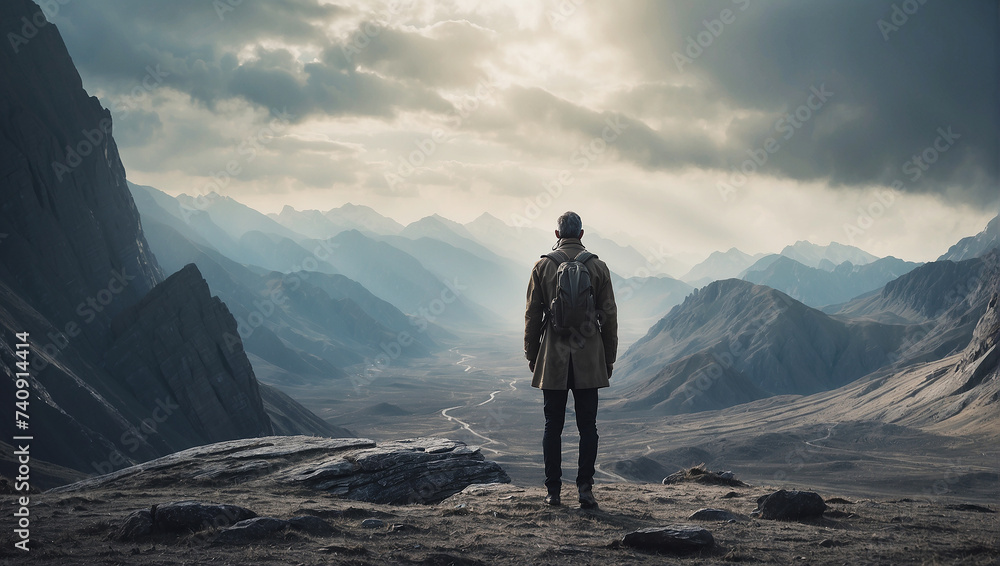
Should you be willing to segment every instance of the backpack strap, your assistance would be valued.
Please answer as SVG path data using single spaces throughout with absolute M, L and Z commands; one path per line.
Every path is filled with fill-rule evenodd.
M 539 257 L 543 258 L 547 258 L 553 261 L 558 266 L 565 262 L 569 261 L 571 259 L 567 253 L 561 250 L 557 250 L 548 254 L 544 254 Z
M 557 264 L 557 266 L 563 263 L 571 260 L 571 259 L 585 264 L 588 260 L 599 257 L 597 255 L 585 250 L 579 253 L 575 258 L 571 258 L 564 250 L 556 250 L 553 252 L 548 254 L 544 254 L 539 257 L 544 258 L 548 258 Z

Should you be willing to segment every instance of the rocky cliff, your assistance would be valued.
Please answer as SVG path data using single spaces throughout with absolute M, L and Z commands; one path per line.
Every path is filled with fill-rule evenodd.
M 17 333 L 30 333 L 28 427 L 15 430 L 15 419 L 5 419 L 0 428 L 6 439 L 16 434 L 33 435 L 31 458 L 89 473 L 103 473 L 198 444 L 271 434 L 274 430 L 229 310 L 212 293 L 194 265 L 166 280 L 146 241 L 112 134 L 111 117 L 96 98 L 88 96 L 59 34 L 35 3 L 25 0 L 7 0 L 0 4 L 0 27 L 7 40 L 0 50 L 0 252 L 0 396 L 14 400 Z M 0 474 L 10 474 L 12 462 L 0 462 Z M 295 422 L 283 422 L 282 431 L 295 431 Z M 305 428 L 310 432 L 327 433 L 312 423 Z M 287 405 L 284 416 L 302 413 Z M 45 486 L 44 478 L 33 477 L 36 486 Z
M 106 367 L 113 376 L 125 383 L 134 396 L 150 410 L 155 410 L 158 401 L 173 399 L 191 430 L 177 430 L 194 445 L 249 436 L 270 435 L 273 431 L 270 420 L 264 410 L 257 382 L 238 335 L 236 322 L 223 302 L 211 295 L 207 284 L 194 264 L 190 264 L 156 287 L 136 304 L 119 314 L 113 322 L 113 343 L 105 355 Z
M 7 0 L 0 5 L 0 29 L 16 34 L 23 42 L 9 36 L 0 54 L 0 173 L 3 198 L 0 202 L 0 224 L 7 235 L 0 246 L 0 278 L 58 327 L 82 317 L 88 326 L 77 344 L 91 346 L 98 351 L 105 347 L 112 316 L 147 293 L 163 277 L 142 233 L 139 216 L 125 183 L 125 172 L 112 136 L 111 116 L 95 97 L 89 97 L 55 26 L 44 21 L 40 7 L 28 0 Z

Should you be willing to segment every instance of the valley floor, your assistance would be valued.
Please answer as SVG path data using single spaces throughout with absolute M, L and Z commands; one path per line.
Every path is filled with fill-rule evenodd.
M 983 439 L 935 434 L 912 428 L 874 422 L 840 421 L 806 402 L 789 407 L 786 399 L 764 400 L 749 410 L 740 407 L 726 411 L 669 416 L 619 410 L 620 389 L 612 378 L 612 387 L 603 390 L 598 422 L 600 437 L 597 483 L 632 481 L 658 482 L 669 473 L 703 463 L 712 469 L 731 470 L 750 483 L 778 488 L 824 490 L 857 497 L 923 498 L 927 501 L 993 503 L 1000 501 L 1000 447 Z M 442 436 L 481 446 L 486 458 L 499 462 L 518 485 L 541 487 L 542 392 L 530 387 L 531 378 L 521 352 L 520 335 L 469 335 L 463 344 L 436 356 L 355 379 L 355 385 L 339 381 L 328 388 L 312 386 L 282 388 L 320 416 L 361 436 L 381 440 L 420 436 Z M 564 479 L 574 479 L 578 437 L 571 413 L 563 437 Z

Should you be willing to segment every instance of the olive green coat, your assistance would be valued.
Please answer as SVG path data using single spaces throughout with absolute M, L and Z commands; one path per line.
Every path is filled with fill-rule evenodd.
M 567 389 L 569 363 L 573 363 L 575 388 L 600 388 L 609 386 L 608 366 L 615 362 L 617 350 L 617 312 L 609 268 L 599 257 L 586 261 L 595 295 L 595 302 L 602 330 L 561 337 L 550 331 L 550 322 L 543 317 L 556 289 L 557 263 L 543 257 L 533 268 L 527 291 L 524 350 L 527 360 L 535 363 L 532 386 L 543 389 Z M 579 238 L 560 239 L 557 249 L 565 252 L 572 258 L 585 249 Z

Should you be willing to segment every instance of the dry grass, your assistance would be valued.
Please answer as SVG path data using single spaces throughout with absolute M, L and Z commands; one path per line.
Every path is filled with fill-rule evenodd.
M 139 564 L 150 565 L 201 564 L 513 564 L 663 564 L 664 557 L 617 547 L 613 543 L 633 529 L 682 523 L 699 507 L 716 507 L 747 514 L 768 489 L 755 487 L 738 488 L 685 482 L 677 484 L 600 484 L 594 489 L 602 507 L 596 511 L 583 511 L 570 504 L 552 508 L 543 503 L 544 490 L 511 486 L 456 495 L 437 505 L 387 506 L 335 499 L 315 492 L 268 493 L 234 486 L 223 489 L 174 487 L 128 493 L 103 491 L 72 495 L 43 494 L 34 499 L 31 554 L 14 551 L 6 532 L 0 562 L 52 564 Z M 863 500 L 852 503 L 834 493 L 821 493 L 832 508 L 823 519 L 806 523 L 763 521 L 703 524 L 714 534 L 717 547 L 704 553 L 670 558 L 684 564 L 748 563 L 753 564 L 997 564 L 1000 559 L 1000 514 L 918 500 Z M 261 514 L 286 518 L 308 512 L 325 518 L 337 531 L 333 536 L 315 537 L 293 532 L 280 533 L 257 544 L 236 547 L 216 545 L 210 533 L 160 536 L 136 543 L 111 542 L 108 535 L 123 517 L 136 509 L 183 498 L 243 505 Z M 388 527 L 379 529 L 361 528 L 361 520 L 370 517 L 382 518 Z

